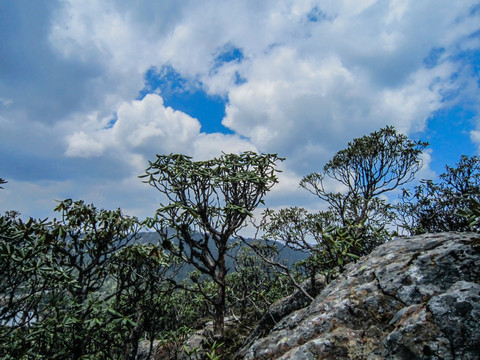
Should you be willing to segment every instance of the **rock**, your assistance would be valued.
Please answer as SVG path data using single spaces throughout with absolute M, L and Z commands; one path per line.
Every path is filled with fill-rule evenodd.
M 381 246 L 354 264 L 349 264 L 344 272 L 324 288 L 309 306 L 295 311 L 278 322 L 265 337 L 257 339 L 243 351 L 243 359 L 393 359 L 480 359 L 480 234 L 470 233 L 442 233 L 406 238 L 399 238 Z
M 250 346 L 261 337 L 266 335 L 272 328 L 275 324 L 288 315 L 295 311 L 303 308 L 308 305 L 310 301 L 302 290 L 297 289 L 291 295 L 277 301 L 269 307 L 268 311 L 264 314 L 253 330 L 247 338 L 242 347 L 236 354 L 236 358 L 242 358 Z M 317 275 L 315 278 L 315 288 L 318 292 L 324 289 L 327 283 L 327 278 L 323 275 Z M 307 280 L 299 286 L 309 294 L 312 294 L 311 280 Z

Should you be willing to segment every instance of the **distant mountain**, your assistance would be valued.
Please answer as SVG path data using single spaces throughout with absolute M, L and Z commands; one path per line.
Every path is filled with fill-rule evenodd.
M 286 247 L 280 252 L 280 260 L 283 261 L 290 266 L 292 266 L 296 263 L 307 258 L 307 254 L 303 252 Z M 155 232 L 141 232 L 138 241 L 139 243 L 150 244 L 159 244 L 159 235 Z M 227 267 L 231 272 L 234 268 L 234 260 L 231 258 L 234 256 L 234 252 L 238 252 L 239 247 L 235 247 L 232 251 L 228 252 L 230 256 L 227 257 Z M 191 265 L 185 267 L 181 273 L 181 278 L 186 277 L 195 268 Z M 241 244 L 240 247 L 246 247 L 246 244 Z M 253 239 L 247 239 L 247 241 L 253 241 Z M 271 241 L 271 245 L 275 243 L 274 241 Z M 211 252 L 215 253 L 214 248 Z

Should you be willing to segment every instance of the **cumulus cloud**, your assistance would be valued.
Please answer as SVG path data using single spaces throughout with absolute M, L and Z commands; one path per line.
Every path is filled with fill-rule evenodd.
M 430 70 L 420 69 L 407 77 L 403 87 L 385 88 L 376 87 L 360 70 L 346 68 L 339 57 L 331 57 L 320 60 L 303 58 L 296 52 L 290 49 L 278 48 L 261 61 L 257 61 L 249 77 L 255 79 L 231 90 L 229 97 L 230 101 L 223 124 L 238 133 L 249 138 L 262 151 L 280 152 L 289 159 L 293 159 L 297 166 L 297 170 L 312 170 L 312 165 L 326 160 L 354 137 L 361 136 L 386 125 L 394 125 L 401 131 L 405 133 L 422 130 L 430 114 L 441 106 L 442 98 L 440 91 L 445 88 L 442 83 L 449 76 L 448 65 Z
M 466 79 L 458 79 L 460 64 L 453 59 L 459 41 L 464 41 L 480 27 L 469 21 L 459 22 L 471 9 L 467 2 L 445 7 L 438 11 L 432 11 L 431 5 L 415 2 L 370 2 L 340 2 L 327 5 L 321 22 L 309 25 L 309 34 L 294 41 L 285 41 L 257 57 L 243 74 L 248 81 L 230 91 L 225 125 L 248 137 L 262 150 L 282 150 L 284 155 L 295 160 L 298 171 L 311 170 L 315 159 L 325 161 L 351 139 L 386 125 L 394 125 L 404 133 L 422 132 L 433 113 L 445 105 L 445 94 L 458 92 L 465 84 Z M 434 49 L 442 49 L 437 56 Z
M 68 156 L 75 156 L 88 158 L 94 156 L 99 156 L 103 153 L 104 147 L 101 143 L 97 141 L 90 136 L 86 134 L 82 131 L 74 133 L 67 138 L 68 145 L 67 149 L 65 153 Z
M 168 107 L 164 108 L 162 99 L 159 95 L 153 94 L 148 94 L 144 99 L 122 104 L 118 111 L 118 119 L 112 128 L 104 131 L 105 137 L 113 136 L 115 142 L 121 142 L 134 148 L 157 148 L 161 151 L 169 151 L 178 152 L 184 150 L 191 154 L 190 146 L 193 139 L 199 132 L 201 126 L 198 120 L 192 118 L 186 114 Z
M 436 111 L 466 101 L 475 102 L 479 95 L 478 72 L 471 62 L 479 50 L 480 11 L 476 0 L 381 1 L 377 0 L 307 1 L 274 0 L 220 1 L 120 1 L 77 0 L 28 2 L 19 0 L 4 6 L 0 16 L 2 39 L 0 74 L 0 151 L 9 154 L 7 175 L 24 178 L 37 176 L 37 172 L 18 171 L 19 167 L 35 169 L 45 177 L 61 176 L 61 181 L 81 179 L 97 194 L 106 192 L 99 183 L 110 185 L 111 199 L 117 195 L 130 199 L 126 207 L 139 209 L 134 197 L 126 196 L 128 182 L 145 167 L 147 160 L 157 153 L 182 152 L 202 159 L 226 152 L 249 150 L 278 153 L 286 158 L 282 182 L 272 194 L 276 205 L 292 203 L 301 198 L 295 185 L 302 176 L 322 168 L 325 162 L 352 139 L 387 125 L 394 125 L 403 133 L 414 134 L 428 128 Z M 199 120 L 164 104 L 161 92 L 140 97 L 148 70 L 168 66 L 199 90 L 226 99 L 226 114 L 223 122 L 234 134 L 204 133 Z M 480 143 L 477 128 L 471 134 L 471 141 Z
M 236 135 L 227 135 L 219 133 L 210 134 L 200 133 L 201 125 L 199 121 L 182 112 L 164 106 L 162 97 L 157 94 L 148 94 L 142 99 L 124 103 L 119 106 L 115 119 L 111 120 L 107 125 L 105 119 L 99 118 L 95 127 L 95 122 L 90 120 L 88 130 L 80 131 L 66 137 L 67 147 L 65 154 L 71 157 L 96 157 L 103 155 L 116 158 L 121 157 L 132 164 L 133 168 L 138 171 L 139 166 L 145 166 L 147 159 L 152 158 L 157 154 L 182 153 L 193 156 L 197 159 L 204 159 L 220 155 L 222 151 L 237 153 L 248 150 L 257 150 L 252 144 Z

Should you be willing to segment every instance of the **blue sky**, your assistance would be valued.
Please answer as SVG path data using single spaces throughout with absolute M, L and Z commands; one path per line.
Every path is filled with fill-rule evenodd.
M 137 99 L 143 99 L 145 95 L 157 92 L 162 96 L 165 106 L 181 111 L 199 120 L 201 124 L 201 131 L 208 133 L 220 132 L 223 133 L 234 133 L 226 127 L 222 125 L 221 121 L 225 115 L 225 109 L 228 99 L 219 95 L 208 94 L 203 90 L 201 82 L 192 86 L 188 86 L 188 80 L 183 78 L 181 74 L 177 73 L 172 67 L 167 65 L 160 69 L 152 68 L 147 71 L 145 75 L 145 86 L 140 93 Z M 221 57 L 218 61 L 227 62 L 232 60 L 230 58 Z
M 151 215 L 160 201 L 157 193 L 137 179 L 156 154 L 184 153 L 201 160 L 227 152 L 253 151 L 278 153 L 284 157 L 280 182 L 267 197 L 268 207 L 303 206 L 314 211 L 325 206 L 297 186 L 301 177 L 318 170 L 351 140 L 391 124 L 412 138 L 431 142 L 418 178 L 435 178 L 447 165 L 454 165 L 462 154 L 477 155 L 480 144 L 480 6 L 477 0 L 402 0 L 276 0 L 186 1 L 63 0 L 19 0 L 0 2 L 0 176 L 9 181 L 0 192 L 0 211 L 15 209 L 27 217 L 50 217 L 56 201 L 66 198 L 83 199 L 104 208 L 122 208 L 126 213 L 143 217 Z

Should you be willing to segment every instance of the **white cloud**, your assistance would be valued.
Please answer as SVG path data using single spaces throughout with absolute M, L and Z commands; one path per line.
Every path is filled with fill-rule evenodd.
M 0 191 L 0 211 L 13 210 L 17 211 L 26 217 L 42 218 L 55 216 L 53 210 L 56 205 L 56 200 L 62 200 L 69 197 L 68 194 L 73 192 L 75 185 L 67 181 L 39 181 L 35 180 L 29 181 L 17 181 L 8 179 L 8 183 L 4 185 L 4 189 Z
M 163 100 L 159 95 L 153 94 L 148 94 L 144 99 L 122 104 L 118 110 L 118 119 L 111 129 L 104 130 L 104 138 L 113 137 L 117 143 L 123 143 L 134 148 L 158 148 L 159 151 L 169 151 L 178 152 L 183 150 L 191 154 L 191 141 L 198 135 L 201 126 L 198 120 L 192 118 L 186 114 L 168 107 L 164 107 Z
M 52 173 L 60 172 L 65 177 L 73 169 L 98 196 L 107 191 L 95 182 L 109 184 L 111 195 L 104 199 L 106 205 L 117 196 L 127 198 L 125 207 L 140 209 L 135 196 L 126 195 L 134 177 L 156 153 L 183 152 L 201 159 L 227 152 L 249 150 L 276 152 L 287 158 L 281 183 L 271 195 L 276 205 L 306 201 L 298 192 L 298 178 L 322 168 L 325 162 L 352 139 L 391 123 L 406 134 L 421 131 L 435 111 L 464 99 L 479 99 L 478 74 L 474 76 L 470 62 L 458 56 L 459 51 L 479 51 L 480 12 L 471 12 L 478 0 L 415 0 L 267 1 L 137 1 L 64 0 L 57 9 L 52 5 L 14 9 L 28 18 L 9 34 L 3 54 L 4 63 L 16 65 L 0 73 L 0 119 L 2 123 L 1 144 L 9 149 L 10 163 L 51 163 Z M 224 96 L 229 102 L 223 124 L 235 131 L 233 135 L 202 133 L 200 121 L 186 114 L 164 106 L 161 94 L 152 94 L 135 101 L 144 86 L 145 72 L 153 67 L 160 69 L 168 64 L 183 77 L 203 86 L 208 93 Z M 227 45 L 242 51 L 242 60 L 216 64 L 215 58 Z M 22 53 L 16 44 L 32 41 L 31 52 Z M 471 140 L 480 144 L 478 131 L 472 131 Z M 71 186 L 72 194 L 90 196 Z M 55 187 L 45 186 L 45 194 Z M 110 123 L 115 112 L 116 123 Z
M 195 159 L 204 160 L 220 156 L 222 152 L 227 153 L 240 153 L 246 151 L 258 151 L 256 147 L 250 142 L 236 135 L 226 135 L 218 133 L 208 134 L 202 133 L 195 139 L 194 146 L 194 153 Z
M 116 114 L 115 122 L 106 127 L 107 122 L 105 118 L 95 118 L 95 114 L 92 114 L 84 129 L 66 137 L 68 145 L 65 155 L 73 157 L 96 157 L 103 155 L 108 157 L 121 158 L 130 163 L 133 168 L 137 171 L 147 163 L 146 159 L 153 158 L 156 154 L 183 153 L 193 156 L 197 159 L 205 159 L 219 155 L 223 152 L 236 153 L 249 150 L 256 151 L 255 146 L 236 135 L 227 135 L 219 133 L 210 134 L 200 133 L 201 126 L 199 121 L 182 112 L 164 106 L 162 97 L 156 94 L 148 94 L 141 100 L 136 100 L 121 104 Z
M 24 217 L 43 218 L 47 217 L 51 218 L 60 216 L 53 211 L 59 201 L 69 198 L 76 200 L 83 200 L 87 203 L 93 203 L 97 208 L 112 209 L 121 208 L 124 213 L 131 216 L 136 216 L 141 219 L 153 215 L 160 201 L 157 191 L 139 180 L 137 176 L 130 176 L 119 180 L 114 179 L 89 183 L 72 180 L 64 181 L 20 181 L 10 180 L 4 185 L 4 189 L 0 191 L 0 211 L 9 210 L 19 211 Z
M 104 148 L 103 144 L 100 143 L 89 136 L 82 131 L 77 132 L 67 137 L 68 146 L 65 155 L 69 156 L 86 157 L 84 158 L 99 156 L 103 153 Z
M 364 73 L 355 68 L 347 69 L 338 57 L 327 57 L 319 61 L 314 58 L 304 58 L 292 49 L 283 47 L 276 49 L 253 65 L 248 77 L 254 79 L 231 90 L 224 125 L 249 138 L 261 151 L 276 152 L 295 161 L 297 171 L 312 171 L 344 146 L 354 137 L 361 136 L 386 125 L 394 125 L 403 132 L 417 131 L 422 130 L 428 117 L 441 106 L 441 90 L 446 88 L 445 84 L 451 71 L 451 66 L 446 65 L 429 70 L 421 69 L 409 75 L 403 87 L 379 88 Z
M 477 149 L 477 153 L 478 151 L 480 154 L 480 130 L 472 130 L 470 133 L 470 137 L 472 142 L 476 145 Z M 480 120 L 476 120 L 478 121 L 476 122 L 480 124 Z

